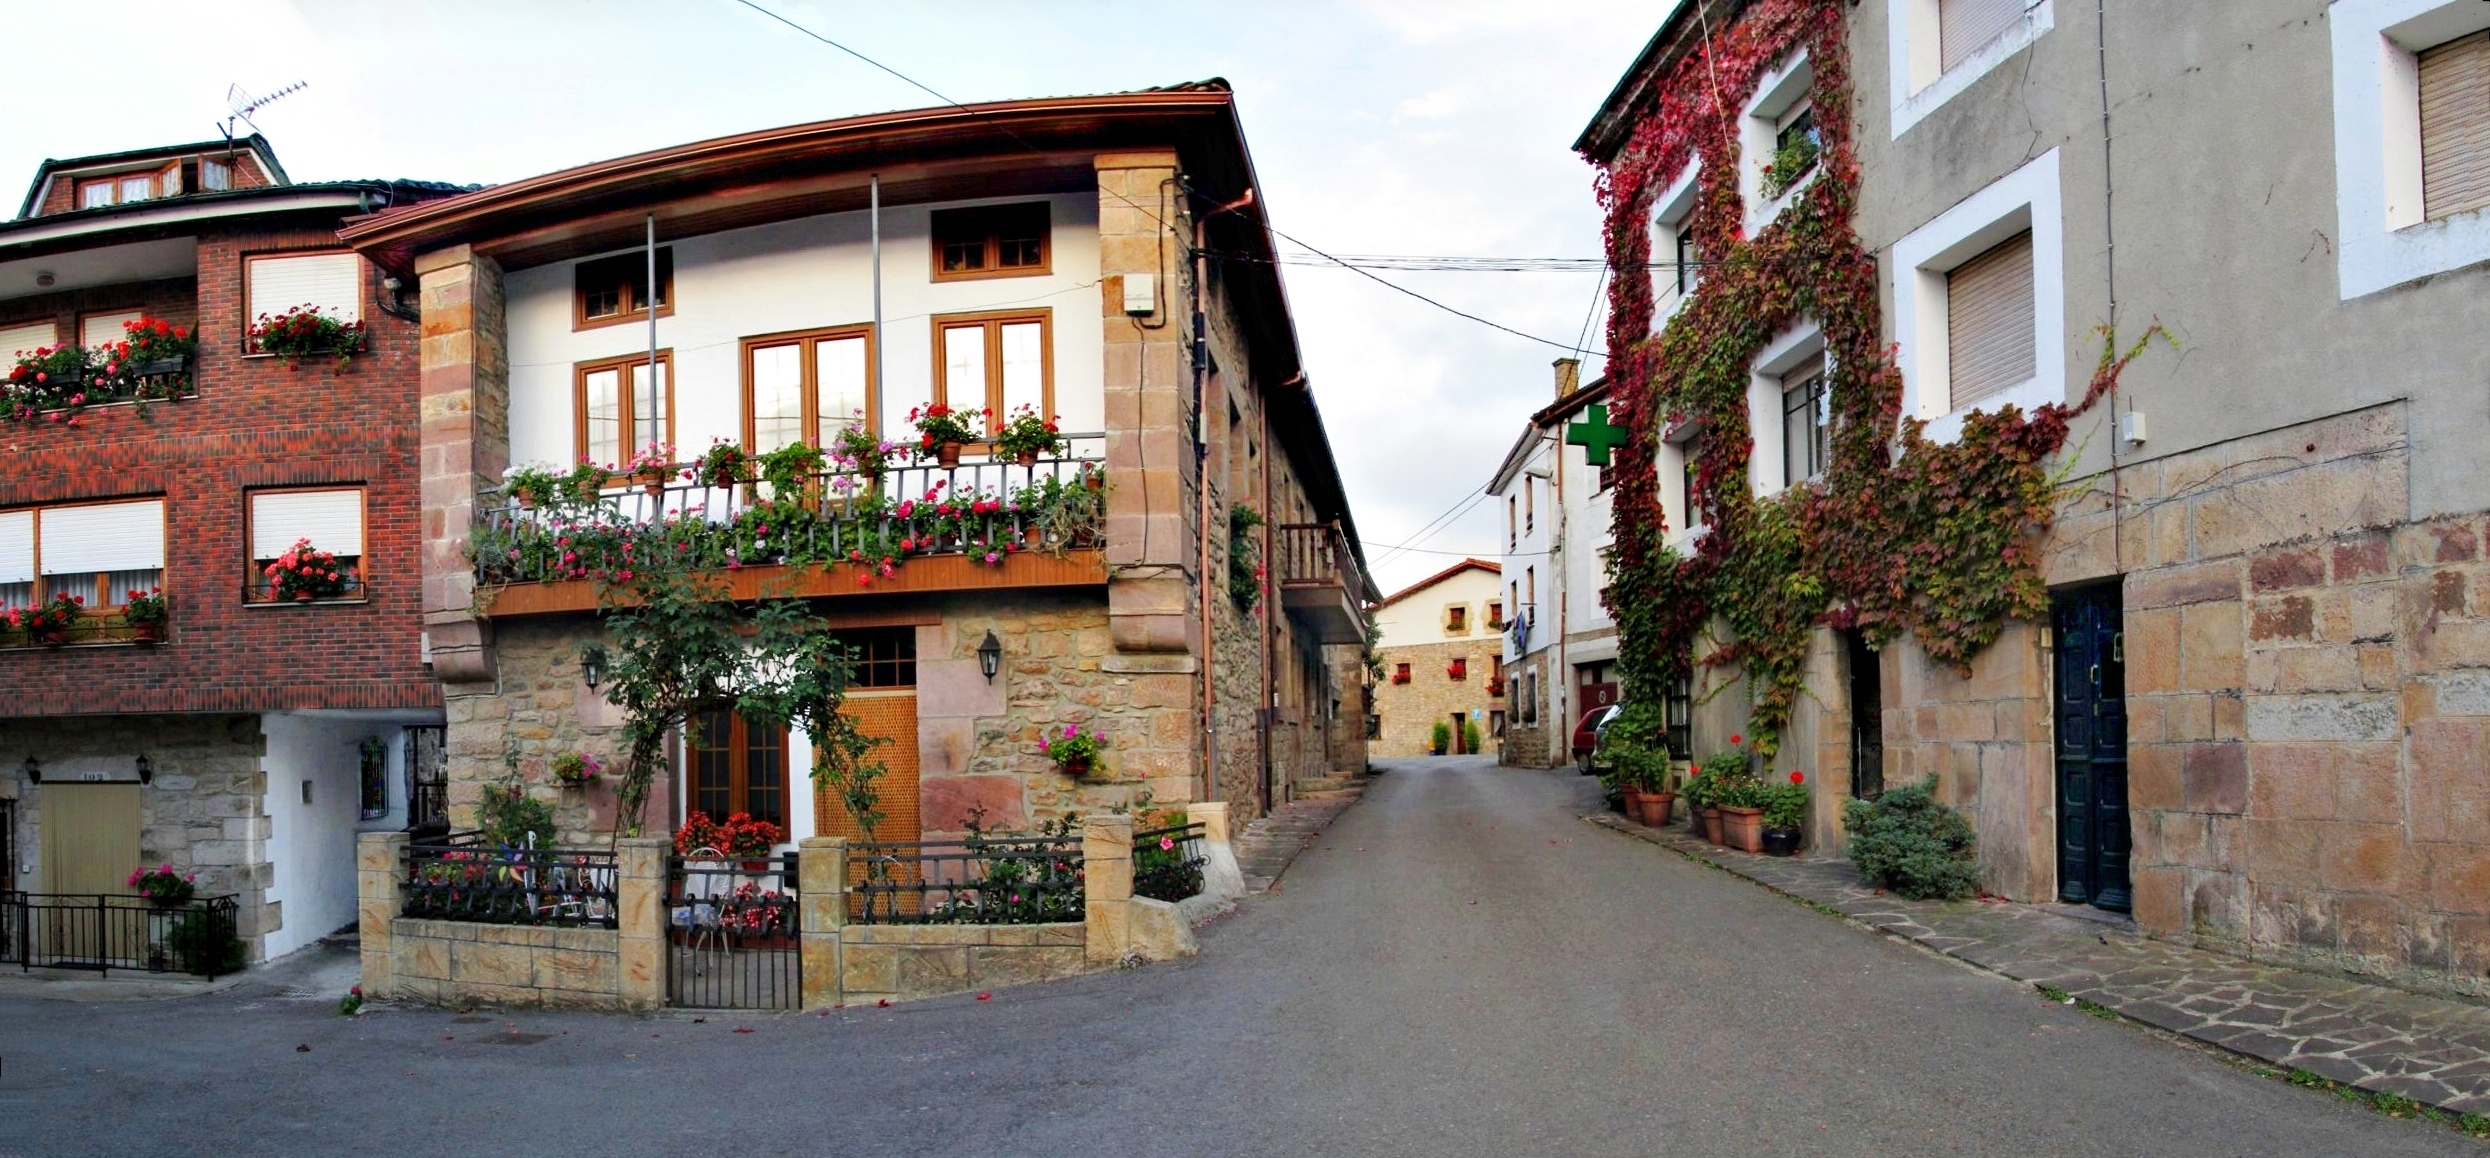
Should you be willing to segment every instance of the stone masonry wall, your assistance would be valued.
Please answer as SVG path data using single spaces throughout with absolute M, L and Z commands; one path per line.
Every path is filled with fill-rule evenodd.
M 1488 709 L 1501 706 L 1502 700 L 1487 694 L 1499 638 L 1490 637 L 1394 646 L 1378 650 L 1385 674 L 1375 690 L 1376 710 L 1382 717 L 1381 737 L 1372 744 L 1375 754 L 1391 758 L 1430 753 L 1430 728 L 1436 720 L 1450 725 L 1453 712 L 1479 711 L 1478 727 L 1484 746 L 1493 747 Z M 1467 677 L 1456 681 L 1447 674 L 1450 662 L 1457 657 L 1467 660 Z M 1395 684 L 1395 673 L 1402 662 L 1410 665 L 1411 683 Z
M 1525 656 L 1507 669 L 1506 730 L 1499 749 L 1500 764 L 1523 767 L 1551 767 L 1570 758 L 1570 735 L 1565 733 L 1551 708 L 1553 702 L 1548 681 L 1555 677 L 1550 652 L 1544 650 Z M 1536 717 L 1530 716 L 1526 700 L 1531 696 L 1531 673 L 1538 674 Z M 1387 664 L 1384 685 L 1388 687 L 1394 667 Z M 1391 721 L 1386 717 L 1387 737 Z

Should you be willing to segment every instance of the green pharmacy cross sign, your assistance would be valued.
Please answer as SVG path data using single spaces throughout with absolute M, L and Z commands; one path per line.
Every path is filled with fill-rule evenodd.
M 1565 427 L 1565 444 L 1586 447 L 1585 460 L 1589 465 L 1603 467 L 1609 466 L 1611 450 L 1627 441 L 1628 434 L 1625 428 L 1610 424 L 1607 419 L 1607 408 L 1599 403 L 1588 407 L 1586 421 L 1569 424 Z

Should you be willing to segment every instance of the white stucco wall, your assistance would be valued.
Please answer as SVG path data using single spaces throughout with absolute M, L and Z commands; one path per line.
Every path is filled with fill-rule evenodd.
M 1462 639 L 1489 639 L 1498 633 L 1487 626 L 1487 604 L 1505 600 L 1503 578 L 1485 568 L 1465 567 L 1462 571 L 1430 585 L 1400 593 L 1376 612 L 1379 648 L 1436 643 Z M 1467 607 L 1465 631 L 1449 633 L 1444 625 L 1447 608 L 1457 603 Z
M 398 730 L 366 720 L 271 712 L 261 719 L 265 743 L 266 806 L 272 826 L 268 846 L 273 878 L 266 897 L 280 905 L 281 925 L 266 935 L 264 954 L 274 960 L 356 920 L 355 834 L 358 827 L 360 740 L 375 733 L 394 739 Z M 312 804 L 303 804 L 302 784 L 312 783 Z
M 672 351 L 677 379 L 674 444 L 688 459 L 714 440 L 743 438 L 741 338 L 872 321 L 870 221 L 864 211 L 826 215 L 693 237 L 659 239 L 673 250 L 675 312 L 657 321 L 658 345 Z M 961 203 L 886 207 L 882 210 L 885 408 L 897 420 L 931 389 L 934 315 L 1003 309 L 1050 309 L 1056 408 L 1067 433 L 1104 430 L 1103 326 L 1098 297 L 1097 202 L 1095 193 L 1053 195 L 1050 274 L 937 283 L 931 279 L 930 212 Z M 514 271 L 506 279 L 511 391 L 511 461 L 569 463 L 574 457 L 573 368 L 579 362 L 629 355 L 647 349 L 647 327 L 636 323 L 573 331 L 574 261 Z

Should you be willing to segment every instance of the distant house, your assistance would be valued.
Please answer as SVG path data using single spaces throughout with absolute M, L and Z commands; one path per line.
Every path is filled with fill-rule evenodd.
M 1455 754 L 1485 750 L 1506 727 L 1505 699 L 1509 686 L 1501 639 L 1508 607 L 1496 562 L 1467 558 L 1384 599 L 1375 609 L 1378 642 L 1375 651 L 1383 673 L 1375 689 L 1368 727 L 1374 755 L 1411 756 L 1434 752 L 1433 731 L 1440 723 L 1448 736 L 1445 751 Z M 1468 746 L 1468 733 L 1475 730 L 1481 743 L 1477 749 Z

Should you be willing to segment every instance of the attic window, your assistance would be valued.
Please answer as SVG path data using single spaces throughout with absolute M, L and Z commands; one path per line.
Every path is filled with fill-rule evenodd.
M 204 191 L 225 191 L 233 188 L 233 172 L 230 164 L 210 158 L 201 158 L 198 169 L 200 188 Z
M 932 213 L 934 279 L 945 280 L 1046 274 L 1050 269 L 1050 205 L 1046 201 L 1019 204 L 936 211 Z
M 648 258 L 645 250 L 639 250 L 579 263 L 575 268 L 575 330 L 606 325 L 647 317 L 648 307 Z M 655 302 L 659 316 L 672 315 L 672 247 L 661 247 L 656 251 L 657 283 Z
M 181 194 L 180 163 L 174 162 L 161 169 L 114 174 L 79 180 L 76 185 L 76 206 L 82 209 L 98 208 Z

